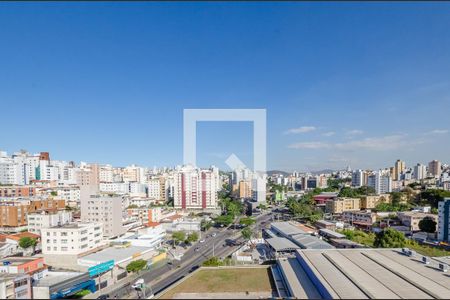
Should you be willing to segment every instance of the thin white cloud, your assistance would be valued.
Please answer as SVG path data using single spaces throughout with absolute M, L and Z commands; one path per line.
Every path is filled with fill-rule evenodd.
M 445 129 L 437 129 L 433 130 L 427 133 L 427 134 L 432 135 L 441 134 L 445 134 L 449 132 L 449 130 Z
M 346 132 L 347 135 L 351 135 L 352 136 L 356 135 L 360 135 L 364 133 L 364 131 L 356 129 L 352 129 L 354 130 L 350 130 Z
M 297 143 L 289 145 L 288 148 L 295 149 L 319 149 L 330 148 L 331 145 L 327 143 L 321 142 L 299 142 L 301 143 Z
M 333 149 L 345 151 L 367 150 L 376 151 L 381 151 L 406 148 L 415 145 L 423 143 L 424 141 L 416 138 L 412 141 L 407 139 L 407 135 L 398 135 L 390 135 L 382 137 L 375 137 L 365 138 L 357 140 L 353 140 L 348 142 L 336 143 L 327 143 L 318 141 L 310 142 L 301 142 L 292 144 L 288 146 L 288 148 L 295 149 Z
M 329 132 L 323 133 L 322 135 L 326 137 L 329 137 L 335 135 L 335 132 L 331 131 Z
M 301 126 L 303 127 L 296 128 L 292 128 L 284 132 L 284 134 L 294 134 L 305 133 L 310 132 L 316 130 L 316 127 L 312 126 Z

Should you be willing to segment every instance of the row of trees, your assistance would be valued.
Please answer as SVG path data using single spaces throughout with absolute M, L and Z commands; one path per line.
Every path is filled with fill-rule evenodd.
M 175 244 L 178 244 L 183 242 L 186 244 L 190 244 L 196 242 L 199 238 L 199 236 L 197 232 L 192 232 L 189 234 L 187 234 L 183 231 L 172 232 L 172 238 Z
M 313 223 L 322 218 L 322 212 L 316 209 L 314 203 L 313 196 L 318 191 L 313 191 L 306 194 L 300 199 L 290 198 L 287 201 L 287 206 L 290 212 L 293 214 L 294 218 L 300 218 L 308 221 Z

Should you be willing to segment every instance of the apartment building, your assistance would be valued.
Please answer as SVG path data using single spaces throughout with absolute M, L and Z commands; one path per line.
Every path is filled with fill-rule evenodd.
M 50 199 L 38 200 L 16 199 L 14 200 L 0 201 L 0 227 L 2 231 L 11 232 L 17 232 L 26 229 L 27 223 L 27 213 L 36 211 L 42 209 L 54 209 L 52 210 L 64 209 L 65 205 L 65 200 L 54 200 Z
M 31 280 L 30 276 L 27 274 L 20 274 L 0 273 L 0 299 L 32 299 Z
M 361 205 L 361 209 L 371 209 L 375 208 L 378 204 L 383 203 L 391 203 L 391 196 L 388 194 L 379 194 L 381 195 L 366 196 L 362 196 L 360 201 Z
M 41 210 L 36 212 L 28 213 L 27 215 L 28 231 L 32 233 L 41 234 L 41 229 L 46 228 L 65 225 L 72 222 L 72 212 L 64 210 Z
M 341 214 L 345 211 L 356 211 L 360 210 L 360 198 L 355 198 L 339 197 L 332 200 L 328 200 L 326 203 L 326 207 L 325 208 L 327 213 L 336 214 Z
M 0 186 L 0 197 L 31 197 L 36 195 L 36 188 L 31 186 Z
M 240 181 L 239 184 L 239 198 L 244 199 L 252 198 L 253 194 L 252 191 L 252 187 L 251 182 L 247 181 Z
M 191 166 L 186 166 L 180 169 L 179 169 L 174 172 L 174 207 L 177 209 L 215 209 L 217 206 L 217 184 L 219 177 L 215 171 L 211 169 L 198 169 Z
M 426 166 L 419 163 L 415 166 L 414 167 L 414 172 L 413 170 L 414 179 L 419 180 L 425 179 L 427 176 L 427 168 Z
M 450 198 L 445 198 L 444 201 L 440 201 L 438 205 L 438 239 L 441 241 L 450 242 Z
M 167 179 L 163 176 L 155 178 L 148 180 L 148 197 L 158 200 L 166 201 L 168 197 L 167 188 Z
M 368 178 L 367 174 L 364 170 L 360 170 L 360 169 L 352 172 L 352 185 L 353 187 L 357 187 L 366 186 L 367 184 L 367 178 Z
M 419 224 L 419 222 L 425 218 L 429 218 L 433 219 L 437 224 L 438 220 L 438 216 L 433 214 L 425 213 L 414 211 L 408 211 L 406 212 L 399 212 L 398 211 L 397 216 L 403 225 L 409 227 L 410 231 L 420 231 Z
M 103 245 L 103 227 L 101 223 L 69 223 L 64 225 L 41 229 L 41 233 L 42 253 L 45 255 L 78 255 L 97 248 Z
M 363 226 L 367 227 L 372 226 L 372 224 L 376 222 L 376 213 L 373 213 L 369 211 L 344 211 L 342 215 L 343 220 L 353 225 Z
M 401 179 L 401 174 L 405 171 L 406 167 L 406 166 L 405 162 L 398 159 L 395 163 L 393 173 L 393 180 L 395 180 L 396 181 Z
M 440 177 L 442 172 L 442 165 L 440 161 L 434 160 L 430 162 L 429 162 L 428 166 L 428 170 L 429 174 L 435 177 Z
M 99 194 L 97 195 L 91 195 L 87 197 L 82 197 L 80 205 L 81 207 L 81 221 L 87 222 L 103 223 L 103 232 L 104 236 L 109 238 L 122 235 L 125 231 L 124 227 L 122 225 L 122 196 Z
M 375 189 L 376 194 L 383 194 L 387 193 L 392 192 L 392 181 L 391 176 L 385 174 L 384 175 L 382 171 L 378 171 L 368 177 L 368 186 L 371 187 Z

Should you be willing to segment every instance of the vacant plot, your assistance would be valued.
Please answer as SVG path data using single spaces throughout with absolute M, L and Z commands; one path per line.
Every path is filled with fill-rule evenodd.
M 271 276 L 269 268 L 216 268 L 214 269 L 201 269 L 177 286 L 163 294 L 160 298 L 172 298 L 175 294 L 182 293 L 232 293 L 247 292 L 251 293 L 256 292 L 267 292 L 271 293 L 275 288 Z

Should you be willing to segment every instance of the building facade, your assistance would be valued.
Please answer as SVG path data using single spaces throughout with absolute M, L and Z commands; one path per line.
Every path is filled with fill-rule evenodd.
M 106 238 L 121 236 L 125 231 L 125 230 L 122 224 L 122 196 L 106 195 L 91 195 L 88 197 L 81 197 L 81 221 L 86 222 L 103 223 L 103 233 Z
M 44 255 L 78 255 L 97 248 L 103 244 L 103 228 L 101 223 L 71 223 L 59 226 L 48 228 L 41 228 L 41 235 L 42 251 Z
M 444 201 L 440 201 L 438 205 L 438 239 L 441 241 L 450 242 L 450 198 L 445 198 Z
M 218 174 L 212 170 L 208 169 L 208 170 L 194 168 L 191 166 L 186 166 L 174 172 L 174 205 L 175 209 L 215 209 L 217 206 L 218 195 L 217 194 L 217 182 L 219 179 Z

